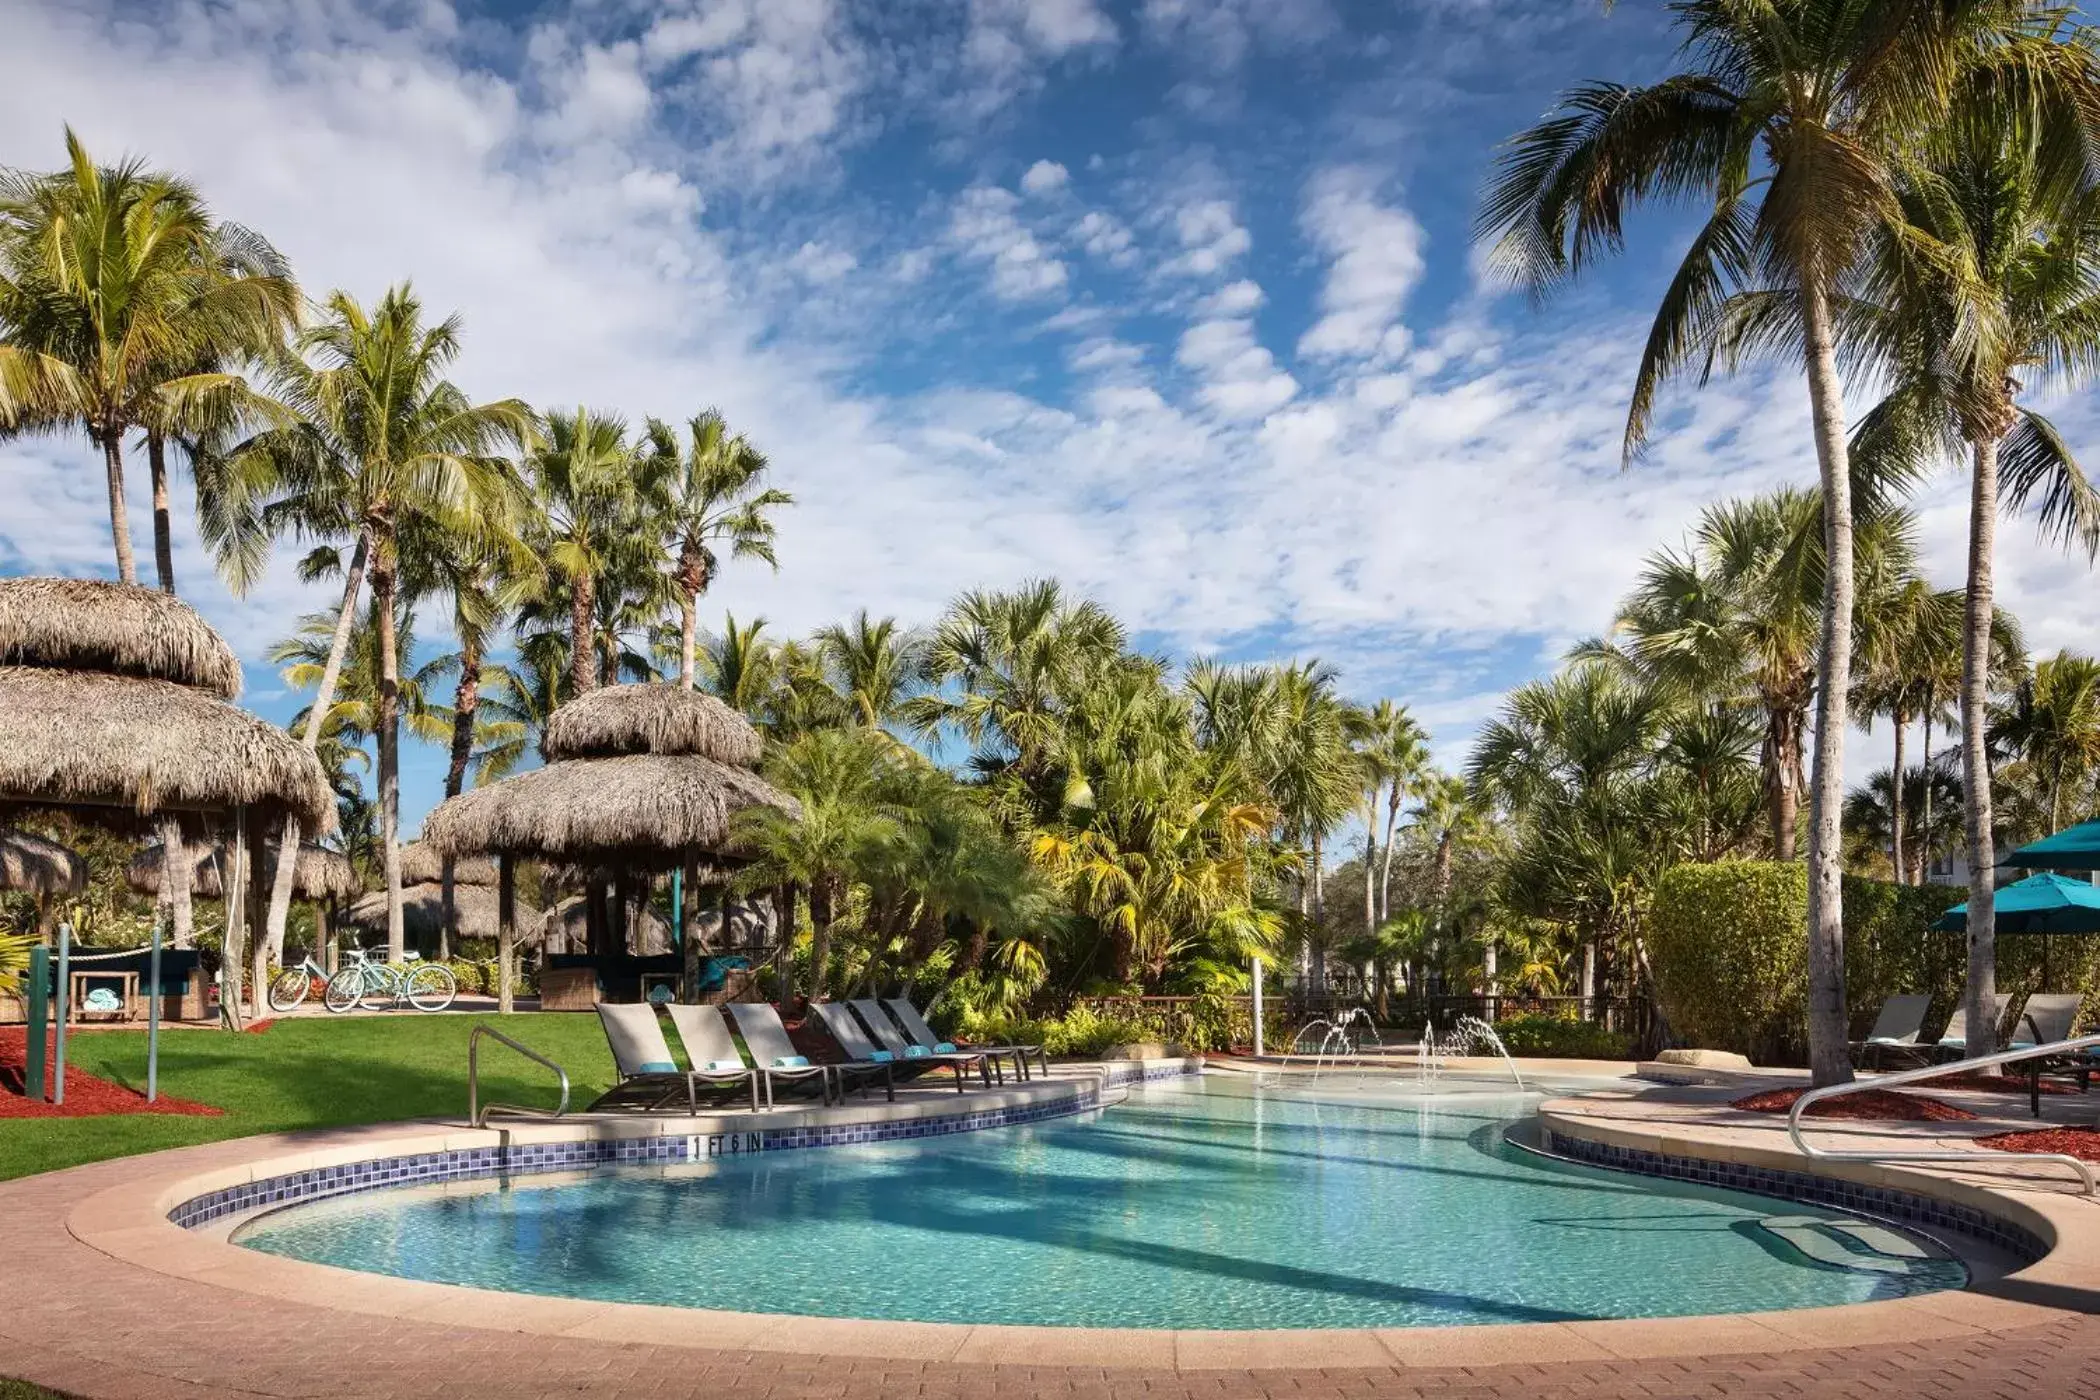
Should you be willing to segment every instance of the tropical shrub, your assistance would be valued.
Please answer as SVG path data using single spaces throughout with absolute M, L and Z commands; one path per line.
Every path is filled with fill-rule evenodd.
M 1740 1051 L 1761 1063 L 1782 1063 L 1798 1058 L 1805 1043 L 1807 889 L 1804 865 L 1733 861 L 1672 867 L 1658 879 L 1651 915 L 1650 950 L 1661 1007 L 1677 1039 L 1696 1046 Z M 1965 941 L 1960 934 L 1936 932 L 1931 925 L 1964 894 L 1949 886 L 1907 886 L 1848 876 L 1843 889 L 1847 1000 L 1853 1037 L 1864 1036 L 1887 996 L 1920 992 L 1933 997 L 1931 1026 L 1944 1023 L 1961 997 L 1966 975 Z M 2032 990 L 2038 983 L 2036 939 L 2005 939 L 1999 944 L 1998 979 L 2004 991 Z M 2075 956 L 2059 958 L 2058 973 L 2082 974 L 2085 964 Z
M 1673 1033 L 1689 1045 L 1742 1052 L 1758 1063 L 1777 1063 L 1796 1057 L 1805 1040 L 1807 883 L 1805 865 L 1739 860 L 1674 866 L 1657 877 L 1649 929 L 1650 957 L 1661 1007 Z
M 1524 1013 L 1496 1021 L 1495 1029 L 1512 1055 L 1593 1059 L 1626 1059 L 1632 1052 L 1633 1036 L 1571 1015 Z

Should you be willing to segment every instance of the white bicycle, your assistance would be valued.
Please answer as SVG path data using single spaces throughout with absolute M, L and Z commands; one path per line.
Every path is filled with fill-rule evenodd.
M 362 949 L 344 949 L 342 965 L 328 983 L 322 1000 L 329 1012 L 344 1013 L 361 1006 L 371 1010 L 393 1009 L 405 1004 L 424 1012 L 440 1012 L 450 1007 L 457 995 L 457 982 L 451 970 L 439 964 L 422 962 L 416 953 L 407 953 L 400 965 L 373 958 Z

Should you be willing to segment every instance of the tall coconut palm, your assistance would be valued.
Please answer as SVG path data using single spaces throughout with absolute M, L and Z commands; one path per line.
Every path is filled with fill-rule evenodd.
M 1927 736 L 1932 728 L 1931 695 L 1949 638 L 1959 647 L 1962 593 L 1935 590 L 1922 578 L 1911 578 L 1888 592 L 1862 618 L 1854 700 L 1863 728 L 1871 729 L 1873 719 L 1886 715 L 1893 728 L 1892 773 L 1907 775 L 1906 738 L 1912 719 L 1924 718 Z M 1892 802 L 1887 806 L 1891 865 L 1896 883 L 1908 883 L 1906 802 Z
M 1288 665 L 1279 673 L 1277 691 L 1282 710 L 1280 740 L 1264 757 L 1266 766 L 1259 770 L 1285 828 L 1307 851 L 1305 915 L 1310 936 L 1307 970 L 1311 989 L 1316 993 L 1326 990 L 1324 845 L 1327 834 L 1346 819 L 1356 800 L 1358 764 L 1348 745 L 1350 710 L 1336 693 L 1337 672 L 1317 660 Z
M 769 469 L 767 457 L 742 434 L 730 434 L 721 413 L 711 409 L 690 420 L 682 444 L 671 427 L 652 418 L 646 427 L 650 453 L 662 463 L 659 491 L 662 498 L 653 511 L 673 553 L 673 575 L 680 608 L 680 685 L 696 688 L 697 600 L 708 588 L 720 565 L 720 553 L 760 559 L 776 568 L 774 511 L 793 502 L 791 494 L 762 485 Z
M 246 381 L 223 365 L 271 347 L 298 316 L 298 289 L 274 249 L 238 226 L 217 224 L 191 185 L 129 159 L 113 167 L 98 166 L 70 127 L 65 134 L 68 168 L 54 175 L 0 171 L 0 431 L 82 428 L 103 456 L 117 573 L 124 583 L 137 581 L 125 492 L 123 446 L 131 431 L 146 431 L 153 461 L 157 559 L 163 588 L 173 589 L 164 447 L 168 435 L 190 425 L 224 420 L 249 398 Z
M 1933 458 L 1967 460 L 1970 480 L 1969 540 L 1960 685 L 1963 781 L 1971 886 L 1968 902 L 1970 1055 L 1988 1053 L 1993 1043 L 1985 1009 L 1995 991 L 1994 826 L 1987 732 L 1993 674 L 1993 567 L 1998 513 L 2036 502 L 2044 534 L 2082 546 L 2090 557 L 2100 546 L 2100 499 L 2054 424 L 2018 400 L 2024 389 L 2088 385 L 2100 363 L 2100 190 L 2090 181 L 2088 152 L 2064 145 L 2047 125 L 2002 117 L 1956 122 L 1930 156 L 1909 169 L 1900 191 L 1907 235 L 1883 239 L 1875 280 L 1853 318 L 1856 335 L 1896 366 L 1892 392 L 1861 426 L 1861 448 L 1892 474 L 1921 471 Z M 2090 101 L 2100 84 L 2089 59 L 2075 74 Z M 1909 245 L 1927 237 L 1938 255 L 1921 260 Z M 1972 321 L 1985 333 L 1961 334 Z
M 641 537 L 641 468 L 647 459 L 629 443 L 625 423 L 617 416 L 580 408 L 548 415 L 543 439 L 527 459 L 526 468 L 534 511 L 528 534 L 550 577 L 565 588 L 569 605 L 571 695 L 580 695 L 599 686 L 597 585 L 601 577 L 628 565 L 654 569 L 654 541 Z
M 777 647 L 763 635 L 768 620 L 760 616 L 740 626 L 732 614 L 725 614 L 724 630 L 706 643 L 701 671 L 703 689 L 755 721 L 765 718 L 779 679 Z
M 496 543 L 513 528 L 519 512 L 515 472 L 501 450 L 523 448 L 537 439 L 531 410 L 517 399 L 476 404 L 442 375 L 460 351 L 458 318 L 427 325 L 414 292 L 405 284 L 391 289 L 369 310 L 341 290 L 328 298 L 323 319 L 299 336 L 299 354 L 283 358 L 273 374 L 272 394 L 294 417 L 292 424 L 268 428 L 233 449 L 232 457 L 263 463 L 279 494 L 262 513 L 269 529 L 351 547 L 336 628 L 302 740 L 311 751 L 331 706 L 360 591 L 369 567 L 381 667 L 377 733 L 382 857 L 388 901 L 389 956 L 398 958 L 405 949 L 398 845 L 401 657 L 396 631 L 401 531 L 426 528 L 470 543 Z M 272 939 L 281 939 L 292 891 L 292 861 L 283 858 L 276 871 L 267 925 Z M 298 850 L 297 823 L 287 822 L 280 850 Z
M 1671 9 L 1684 40 L 1685 70 L 1643 87 L 1595 82 L 1566 92 L 1559 112 L 1515 138 L 1501 159 L 1479 222 L 1500 271 L 1540 293 L 1622 245 L 1625 211 L 1653 199 L 1696 205 L 1705 218 L 1663 297 L 1636 375 L 1624 444 L 1630 461 L 1647 437 L 1660 384 L 1713 345 L 1733 291 L 1769 295 L 1790 306 L 1789 331 L 1753 343 L 1804 365 L 1824 509 L 1825 557 L 1809 850 L 1810 1042 L 1812 1075 L 1818 1085 L 1850 1079 L 1843 978 L 1840 821 L 1852 643 L 1853 505 L 1835 313 L 1875 232 L 1898 222 L 1897 171 L 1925 138 L 1946 125 L 1967 78 L 1986 65 L 2048 87 L 2062 62 L 2049 41 L 2060 14 L 2024 0 L 1896 0 L 1870 5 L 1848 0 L 1680 0 Z
M 1366 793 L 1366 839 L 1363 878 L 1366 933 L 1373 932 L 1388 916 L 1393 834 L 1411 785 L 1426 770 L 1429 759 L 1427 735 L 1404 706 L 1390 699 L 1381 699 L 1368 710 L 1358 711 L 1352 737 L 1362 766 Z M 1380 801 L 1383 796 L 1383 858 L 1378 860 Z

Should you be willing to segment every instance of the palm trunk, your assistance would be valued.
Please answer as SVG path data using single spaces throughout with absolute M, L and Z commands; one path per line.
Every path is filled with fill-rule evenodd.
M 513 858 L 507 853 L 499 856 L 499 874 L 498 987 L 498 1014 L 510 1015 L 514 1009 L 515 915 L 515 867 Z
M 1364 931 L 1367 937 L 1374 932 L 1378 923 L 1375 898 L 1376 894 L 1373 866 L 1376 855 L 1375 804 L 1366 812 L 1367 824 L 1363 876 Z
M 825 986 L 830 947 L 833 903 L 829 879 L 821 876 L 810 883 L 809 900 L 813 931 L 808 1000 L 813 1003 L 822 999 Z
M 1768 819 L 1774 860 L 1783 863 L 1792 862 L 1796 852 L 1801 759 L 1800 710 L 1787 700 L 1766 707 L 1766 727 L 1761 756 Z
M 1809 389 L 1823 499 L 1825 570 L 1820 642 L 1821 672 L 1816 701 L 1816 733 L 1810 807 L 1808 917 L 1809 965 L 1808 1031 L 1812 1080 L 1817 1087 L 1851 1080 L 1844 974 L 1841 816 L 1844 793 L 1843 764 L 1852 641 L 1853 577 L 1853 527 L 1848 454 L 1839 381 L 1825 287 L 1818 274 L 1810 273 L 1803 290 Z
M 137 579 L 125 493 L 121 432 L 112 431 L 102 434 L 112 531 L 119 578 L 122 583 L 136 585 Z
M 194 939 L 194 920 L 191 885 L 194 867 L 188 856 L 180 820 L 173 816 L 165 816 L 160 823 L 160 833 L 164 854 L 162 886 L 168 900 L 172 946 L 181 949 L 190 948 Z
M 387 907 L 388 959 L 399 963 L 406 952 L 398 833 L 399 821 L 399 736 L 400 704 L 395 607 L 397 577 L 393 543 L 389 537 L 376 540 L 373 583 L 380 668 L 380 692 L 376 728 L 377 734 L 382 850 Z
M 697 631 L 697 600 L 694 594 L 681 587 L 680 594 L 680 619 L 681 653 L 680 686 L 688 690 L 696 689 Z
M 473 628 L 461 627 L 461 675 L 456 689 L 448 768 L 443 791 L 444 798 L 457 797 L 463 790 L 466 771 L 471 755 L 479 702 L 478 677 L 481 660 L 479 643 Z M 457 925 L 455 861 L 449 855 L 443 862 L 441 876 L 441 914 L 439 956 L 442 960 L 449 957 Z
M 1315 830 L 1311 839 L 1310 927 L 1313 936 L 1310 956 L 1309 977 L 1313 993 L 1324 993 L 1326 989 L 1326 956 L 1324 914 L 1323 834 Z
M 1396 780 L 1389 794 L 1385 827 L 1383 853 L 1381 859 L 1378 914 L 1380 923 L 1390 918 L 1389 892 L 1394 836 L 1398 814 L 1403 798 L 1402 786 Z
M 1894 729 L 1893 774 L 1891 815 L 1892 863 L 1895 883 L 1908 883 L 1908 867 L 1905 860 L 1905 830 L 1904 817 L 1906 804 L 1905 783 L 1905 733 L 1907 726 L 1907 716 L 1900 705 L 1892 713 Z
M 267 938 L 256 938 L 251 941 L 252 975 L 250 992 L 252 1016 L 259 1021 L 268 1014 L 267 993 L 271 952 Z M 255 823 L 251 838 L 252 851 L 248 862 L 248 892 L 244 907 L 252 911 L 262 906 L 264 896 L 265 846 L 262 823 Z
M 1914 884 L 1922 886 L 1927 882 L 1933 850 L 1932 732 L 1934 707 L 1928 698 L 1922 729 L 1922 750 L 1921 767 L 1922 777 L 1921 828 L 1912 844 L 1916 849 L 1913 857 L 1915 870 Z
M 359 531 L 346 574 L 343 596 L 327 661 L 300 740 L 309 753 L 316 752 L 326 716 L 331 707 L 344 663 L 372 543 L 372 532 L 369 524 Z M 279 857 L 274 873 L 265 927 L 273 950 L 281 956 L 294 885 L 296 861 L 301 835 L 297 820 L 287 817 L 279 837 Z
M 678 891 L 678 926 L 683 973 L 682 980 L 684 1000 L 697 1001 L 702 944 L 698 928 L 699 900 L 699 862 L 697 854 L 688 852 L 682 865 Z
M 1993 610 L 1993 560 L 1998 491 L 1998 442 L 1993 439 L 1972 444 L 1972 488 L 1965 609 L 1961 708 L 1965 822 L 1969 871 L 1967 910 L 1966 1053 L 1971 1058 L 1995 1051 L 1997 1027 L 1989 1013 L 1995 994 L 1995 919 L 1993 869 L 1995 862 L 1991 781 L 1986 744 L 1989 656 Z
M 595 611 L 594 578 L 584 571 L 572 579 L 571 598 L 570 640 L 572 648 L 570 678 L 574 698 L 598 687 L 593 642 Z
M 170 497 L 164 438 L 157 432 L 148 432 L 147 440 L 153 507 L 155 556 L 158 584 L 161 590 L 172 595 L 176 592 L 172 561 L 171 518 Z

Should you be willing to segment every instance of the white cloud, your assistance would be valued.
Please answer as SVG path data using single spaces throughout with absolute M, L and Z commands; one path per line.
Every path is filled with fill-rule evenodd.
M 848 250 L 829 247 L 817 241 L 806 241 L 788 261 L 789 267 L 805 281 L 818 284 L 836 281 L 858 266 L 858 258 Z
M 1204 314 L 1211 316 L 1236 316 L 1249 314 L 1260 307 L 1265 299 L 1262 287 L 1250 280 L 1243 279 L 1224 286 L 1202 300 L 1200 308 Z
M 1065 188 L 1069 181 L 1069 173 L 1065 165 L 1045 159 L 1040 159 L 1030 166 L 1020 180 L 1020 188 L 1024 193 L 1039 197 L 1052 194 Z
M 964 117 L 984 117 L 1043 84 L 1045 67 L 1071 56 L 1110 51 L 1119 37 L 1115 24 L 1093 0 L 969 0 L 967 26 L 962 48 L 962 63 L 971 85 L 958 96 Z
M 1276 0 L 1145 0 L 1140 21 L 1149 38 L 1178 52 L 1204 68 L 1224 73 L 1238 68 L 1257 43 L 1279 48 L 1301 47 L 1328 36 L 1338 27 L 1336 18 L 1324 0 L 1297 0 L 1297 4 Z
M 1175 215 L 1175 229 L 1184 252 L 1166 264 L 1165 271 L 1201 277 L 1216 275 L 1251 248 L 1251 234 L 1238 223 L 1231 203 L 1221 199 L 1206 199 L 1184 205 Z
M 1087 212 L 1073 227 L 1070 236 L 1089 254 L 1117 266 L 1126 265 L 1134 260 L 1133 236 L 1127 226 L 1112 215 L 1098 210 Z
M 969 259 L 990 264 L 993 293 L 1005 300 L 1027 300 L 1056 293 L 1064 287 L 1068 276 L 1063 262 L 1051 254 L 1018 219 L 1015 212 L 1020 200 L 1010 191 L 995 186 L 976 186 L 964 191 L 955 204 L 950 223 L 951 238 Z
M 1277 365 L 1272 354 L 1255 340 L 1251 323 L 1241 318 L 1202 321 L 1185 331 L 1177 348 L 1176 360 L 1200 375 L 1199 397 L 1209 407 L 1228 419 L 1259 419 L 1288 402 L 1298 392 L 1297 382 Z
M 1301 222 L 1309 240 L 1329 258 L 1329 267 L 1318 301 L 1322 316 L 1300 339 L 1298 352 L 1312 358 L 1395 359 L 1408 348 L 1408 334 L 1398 320 L 1408 295 L 1421 280 L 1425 267 L 1423 229 L 1408 210 L 1378 201 L 1376 176 L 1358 168 L 1323 170 L 1309 182 Z

